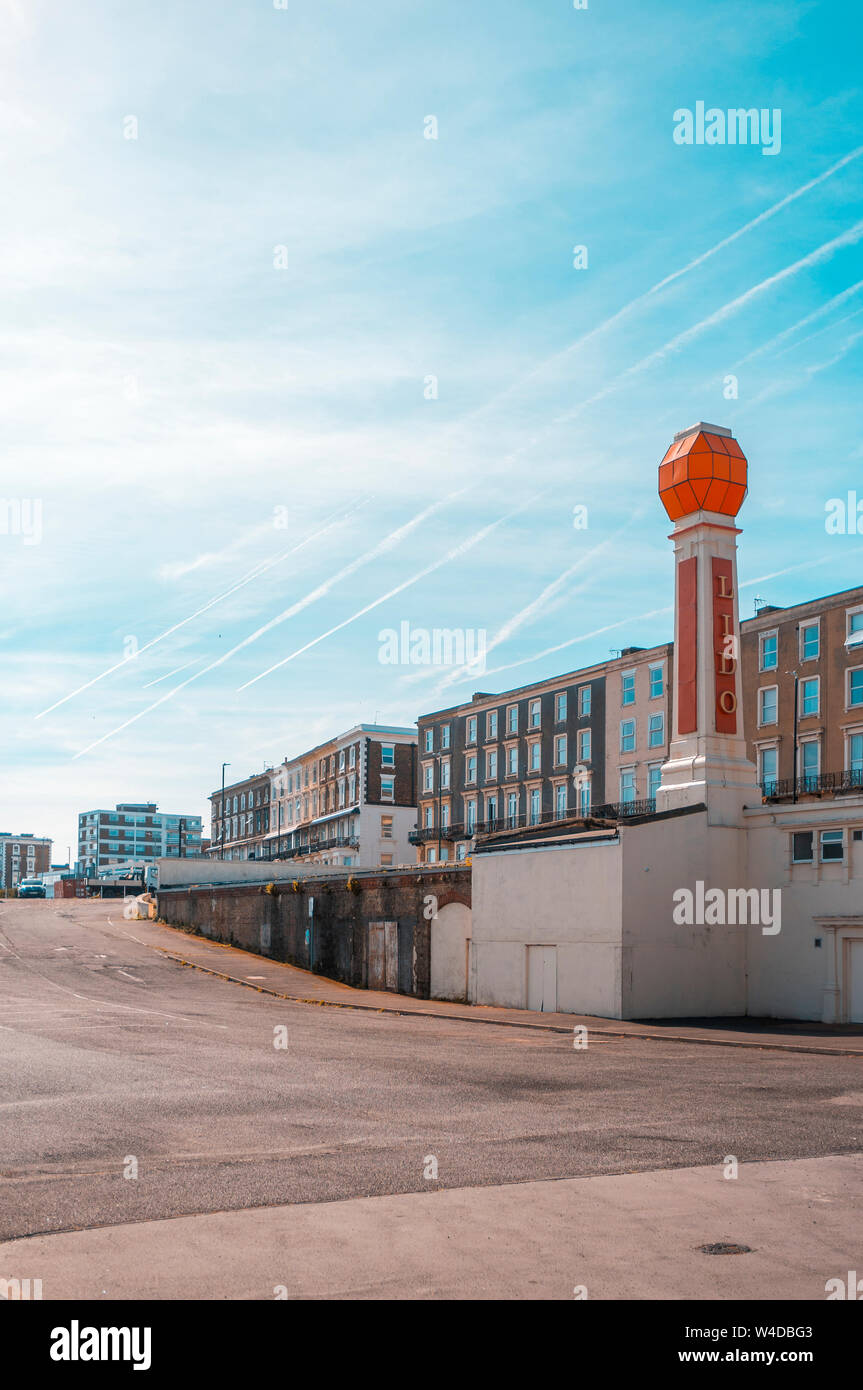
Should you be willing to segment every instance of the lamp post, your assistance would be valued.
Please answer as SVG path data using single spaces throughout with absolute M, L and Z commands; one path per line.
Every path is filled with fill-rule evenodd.
M 225 822 L 225 805 L 224 800 L 225 778 L 225 767 L 232 765 L 228 762 L 223 762 L 222 767 L 221 790 L 221 801 L 220 805 L 221 815 L 220 860 L 224 860 Z
M 796 803 L 798 799 L 797 765 L 798 761 L 798 720 L 799 698 L 799 676 L 797 670 L 793 671 L 794 679 L 794 704 L 793 727 L 793 757 L 792 802 Z

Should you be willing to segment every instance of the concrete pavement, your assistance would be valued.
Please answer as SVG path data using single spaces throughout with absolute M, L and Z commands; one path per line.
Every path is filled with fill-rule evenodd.
M 417 1299 L 572 1300 L 576 1297 L 597 1300 L 824 1300 L 826 1281 L 863 1267 L 863 1157 L 741 1165 L 736 1179 L 724 1179 L 720 1165 L 627 1175 L 438 1191 L 198 1216 L 15 1241 L 0 1245 L 0 1274 L 42 1279 L 43 1299 Z M 699 1247 L 723 1242 L 749 1246 L 751 1254 L 709 1255 Z
M 861 1234 L 859 1205 L 847 1182 L 863 1148 L 863 1063 L 855 1056 L 673 1041 L 588 1020 L 589 1048 L 574 1050 L 567 1015 L 564 1032 L 508 1016 L 496 1027 L 468 1008 L 381 996 L 387 1009 L 309 1006 L 280 996 L 275 984 L 319 990 L 318 1002 L 377 1002 L 368 995 L 145 922 L 124 921 L 113 902 L 0 902 L 0 1257 L 0 1278 L 55 1278 L 44 1296 L 92 1290 L 104 1272 L 116 1297 L 182 1288 L 184 1297 L 269 1297 L 278 1282 L 294 1296 L 366 1297 L 381 1289 L 404 1297 L 465 1296 L 484 1288 L 493 1297 L 570 1296 L 573 1283 L 587 1283 L 592 1297 L 637 1297 L 642 1264 L 674 1294 L 674 1265 L 653 1265 L 668 1251 L 703 1280 L 702 1260 L 756 1268 L 752 1256 L 694 1257 L 693 1245 L 730 1239 L 772 1251 L 795 1298 L 852 1267 Z M 276 1278 L 269 1221 L 280 1251 L 303 1250 L 308 1257 Z M 724 1156 L 739 1159 L 739 1179 L 721 1179 Z M 590 1257 L 584 1278 L 572 1274 L 573 1253 Z M 635 1240 L 639 1253 L 630 1282 L 622 1276 Z M 16 1267 L 26 1252 L 38 1253 L 45 1267 Z M 127 1275 L 104 1252 L 123 1251 Z M 242 972 L 248 989 L 218 977 Z M 180 950 L 211 972 L 179 963 Z M 477 1274 L 477 1251 L 484 1249 L 488 1268 Z M 604 1264 L 603 1240 L 616 1259 Z

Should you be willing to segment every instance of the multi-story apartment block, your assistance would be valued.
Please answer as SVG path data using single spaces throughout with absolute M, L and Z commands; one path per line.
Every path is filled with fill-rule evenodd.
M 519 827 L 579 814 L 586 815 L 605 800 L 606 739 L 605 686 L 603 666 L 595 666 L 499 694 L 475 693 L 470 702 L 419 717 L 419 754 L 418 823 L 412 836 L 421 863 L 464 859 L 477 831 Z
M 78 820 L 78 866 L 85 875 L 96 876 L 104 869 L 127 864 L 147 864 L 161 857 L 201 857 L 201 816 L 161 813 L 155 803 L 120 803 L 113 810 L 99 809 L 80 813 Z
M 863 587 L 859 587 L 789 607 L 764 606 L 755 617 L 741 622 L 741 649 L 744 721 L 749 757 L 756 763 L 764 796 L 787 797 L 839 793 L 863 787 Z
M 16 889 L 21 879 L 39 877 L 50 869 L 52 840 L 29 833 L 15 834 L 8 832 L 0 832 L 0 889 L 7 892 Z
M 606 795 L 612 803 L 633 804 L 642 809 L 651 809 L 660 780 L 662 764 L 668 759 L 671 718 L 671 679 L 673 644 L 668 643 L 647 649 L 631 647 L 622 650 L 620 657 L 605 663 L 606 755 L 605 781 Z
M 263 848 L 271 829 L 271 784 L 274 769 L 270 768 L 219 789 L 209 797 L 211 808 L 211 831 L 209 857 L 231 860 L 257 859 L 265 857 Z
M 414 857 L 408 838 L 416 818 L 416 729 L 362 723 L 271 770 L 271 826 L 264 852 L 269 859 L 303 859 L 307 862 L 358 867 L 386 866 L 410 862 Z

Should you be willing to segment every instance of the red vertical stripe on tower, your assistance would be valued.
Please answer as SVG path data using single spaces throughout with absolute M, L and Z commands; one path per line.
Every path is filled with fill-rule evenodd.
M 677 569 L 677 606 L 678 612 L 677 669 L 677 691 L 678 731 L 680 735 L 695 732 L 697 725 L 697 557 L 692 557 L 679 563 Z

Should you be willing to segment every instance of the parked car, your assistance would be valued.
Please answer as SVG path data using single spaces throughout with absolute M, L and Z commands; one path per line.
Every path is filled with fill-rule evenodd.
M 45 884 L 40 879 L 34 878 L 22 879 L 18 887 L 18 897 L 31 897 L 46 898 L 47 892 Z

